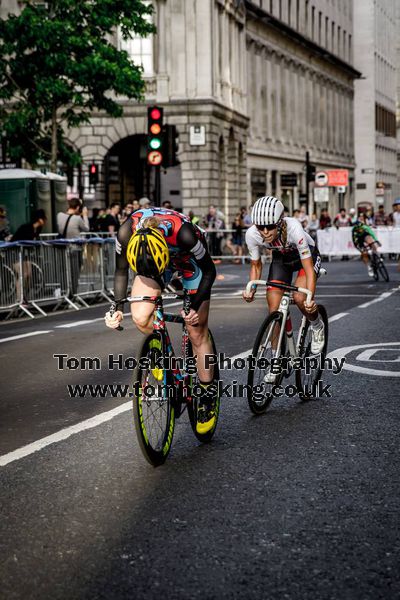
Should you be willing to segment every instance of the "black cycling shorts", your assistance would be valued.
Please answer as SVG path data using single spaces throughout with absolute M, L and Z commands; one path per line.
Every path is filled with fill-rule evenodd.
M 293 274 L 303 269 L 299 255 L 297 251 L 291 252 L 287 254 L 274 250 L 272 252 L 272 261 L 270 267 L 268 279 L 271 281 L 278 281 L 286 283 L 290 285 L 292 281 Z M 314 267 L 317 276 L 318 278 L 321 265 L 321 258 L 318 250 L 315 246 L 311 251 L 311 258 L 313 259 Z

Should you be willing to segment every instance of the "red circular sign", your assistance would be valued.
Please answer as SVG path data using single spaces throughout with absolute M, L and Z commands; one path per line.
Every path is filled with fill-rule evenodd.
M 160 165 L 162 161 L 162 154 L 158 151 L 151 151 L 148 155 L 148 164 L 156 166 Z

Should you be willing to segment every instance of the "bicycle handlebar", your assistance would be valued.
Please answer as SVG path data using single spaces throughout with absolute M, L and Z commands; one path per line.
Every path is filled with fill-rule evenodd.
M 248 294 L 253 290 L 251 289 L 256 289 L 258 285 L 269 286 L 285 290 L 286 291 L 291 291 L 300 292 L 305 294 L 307 303 L 309 303 L 312 299 L 312 295 L 313 295 L 311 291 L 305 288 L 290 285 L 283 283 L 272 282 L 264 280 L 253 280 L 249 281 L 246 287 L 246 291 Z

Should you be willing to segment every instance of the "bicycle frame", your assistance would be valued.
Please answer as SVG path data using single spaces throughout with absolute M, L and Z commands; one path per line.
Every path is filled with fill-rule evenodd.
M 183 310 L 188 314 L 190 307 L 190 302 L 188 294 L 185 290 L 182 295 L 174 294 L 166 294 L 162 296 L 136 296 L 127 298 L 127 302 L 139 302 L 146 301 L 154 303 L 153 324 L 153 331 L 161 331 L 164 333 L 166 342 L 165 352 L 167 356 L 172 357 L 175 355 L 171 340 L 166 325 L 167 322 L 182 324 L 183 328 L 182 333 L 182 351 L 184 368 L 182 372 L 176 365 L 171 365 L 171 370 L 174 380 L 174 385 L 179 389 L 182 385 L 184 393 L 182 395 L 185 399 L 186 403 L 191 401 L 191 396 L 187 393 L 190 389 L 189 381 L 191 376 L 186 371 L 186 361 L 188 356 L 189 342 L 189 338 L 185 322 L 182 316 L 164 312 L 163 299 L 169 299 L 183 297 Z
M 299 354 L 299 350 L 307 319 L 304 315 L 303 315 L 298 334 L 296 346 L 294 342 L 293 329 L 290 313 L 290 308 L 291 298 L 290 293 L 294 291 L 304 293 L 308 303 L 312 297 L 312 293 L 309 289 L 289 285 L 282 283 L 270 282 L 263 280 L 253 280 L 248 283 L 246 289 L 248 293 L 253 289 L 259 285 L 273 287 L 284 290 L 278 310 L 283 315 L 282 324 L 278 340 L 277 348 L 280 350 L 284 333 L 285 333 L 288 343 L 288 349 L 290 354 L 293 358 L 297 358 Z

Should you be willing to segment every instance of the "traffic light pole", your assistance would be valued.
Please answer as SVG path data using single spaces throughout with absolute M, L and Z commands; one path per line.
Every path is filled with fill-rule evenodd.
M 159 165 L 154 167 L 155 169 L 155 186 L 154 201 L 154 205 L 158 207 L 161 205 L 161 168 Z
M 309 212 L 309 181 L 310 161 L 310 156 L 308 150 L 306 153 L 306 213 L 308 216 Z

